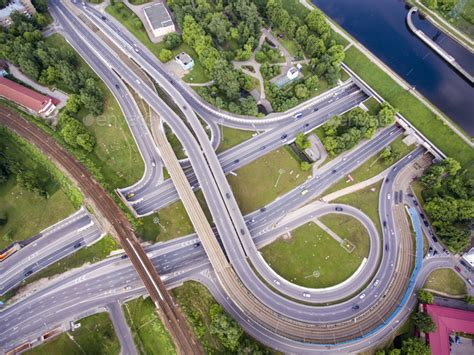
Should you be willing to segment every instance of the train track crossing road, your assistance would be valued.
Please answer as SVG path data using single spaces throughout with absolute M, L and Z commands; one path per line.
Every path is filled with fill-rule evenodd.
M 157 308 L 165 325 L 174 341 L 178 350 L 188 353 L 201 353 L 200 345 L 188 325 L 181 311 L 177 308 L 153 265 L 138 241 L 127 218 L 103 188 L 95 181 L 87 170 L 51 137 L 33 124 L 7 109 L 0 107 L 0 123 L 33 144 L 73 178 L 83 193 L 93 204 L 94 209 L 112 226 L 121 244 L 138 273 Z

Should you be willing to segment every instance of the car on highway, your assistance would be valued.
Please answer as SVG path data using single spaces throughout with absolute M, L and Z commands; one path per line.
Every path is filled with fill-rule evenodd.
M 391 193 L 387 194 L 387 200 L 390 200 L 391 198 L 391 194 L 389 194 Z
M 360 299 L 364 299 L 366 296 L 366 294 L 364 293 L 359 296 Z
M 260 209 L 261 212 L 265 212 L 266 210 L 266 208 L 264 207 Z
M 233 161 L 233 164 L 237 164 L 241 161 L 238 159 L 237 159 Z
M 115 86 L 118 90 L 120 88 L 119 84 L 115 84 Z
M 288 138 L 287 134 L 283 134 L 281 137 L 281 141 L 284 142 L 288 141 L 287 140 L 287 136 Z
M 106 19 L 106 17 L 105 16 L 101 16 L 101 19 L 105 21 Z
M 432 238 L 433 242 L 437 243 L 438 241 L 438 239 L 434 236 L 432 236 Z
M 33 272 L 34 271 L 31 270 L 27 271 L 24 275 L 24 277 L 26 277 L 30 276 Z
M 387 224 L 387 223 L 384 219 L 383 223 L 383 227 L 386 228 Z
M 379 285 L 380 281 L 379 279 L 376 279 L 373 285 L 373 287 L 377 287 Z
M 360 306 L 356 304 L 357 305 L 352 306 L 352 310 L 357 310 L 361 307 Z
M 317 107 L 313 109 L 313 112 L 316 112 L 320 109 Z
M 424 225 L 427 227 L 429 226 L 429 224 L 427 220 L 425 220 L 427 219 L 423 220 Z
M 193 247 L 196 248 L 200 246 L 201 244 L 202 243 L 198 242 L 194 244 Z
M 385 244 L 385 251 L 389 251 L 389 247 L 388 244 Z
M 298 114 L 297 112 L 294 116 L 295 119 L 298 119 L 302 117 L 303 115 L 300 111 Z
M 304 297 L 309 298 L 311 297 L 311 294 L 304 292 L 303 295 Z
M 245 235 L 245 230 L 244 229 L 240 229 L 240 231 L 241 235 Z
M 128 255 L 124 254 L 121 256 L 121 259 L 127 259 L 128 257 Z
M 335 208 L 335 210 L 341 212 L 339 211 L 343 211 L 343 208 L 338 206 L 338 207 Z
M 226 193 L 226 198 L 229 199 L 230 199 L 231 195 L 230 197 L 230 193 Z
M 461 269 L 457 266 L 455 266 L 454 269 L 458 272 L 460 273 L 461 271 Z
M 133 193 L 128 193 L 127 196 L 128 200 L 129 199 L 135 196 L 135 194 Z
M 334 169 L 332 170 L 332 174 L 334 174 L 338 171 L 335 169 Z
M 302 195 L 304 195 L 308 193 L 308 189 L 306 189 L 302 191 L 301 194 Z
M 76 249 L 82 246 L 82 244 L 83 243 L 79 242 L 75 244 L 74 247 Z
M 272 281 L 277 285 L 280 285 L 280 282 L 279 281 L 275 279 L 275 280 Z

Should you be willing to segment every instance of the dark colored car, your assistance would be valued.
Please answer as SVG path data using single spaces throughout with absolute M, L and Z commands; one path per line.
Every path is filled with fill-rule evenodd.
M 266 210 L 266 208 L 264 207 L 260 209 L 261 212 L 265 212 Z
M 457 266 L 454 267 L 457 272 L 461 272 L 461 269 Z
M 436 243 L 438 242 L 437 238 L 434 236 L 432 236 L 432 240 Z
M 389 251 L 389 247 L 388 244 L 385 244 L 385 250 L 388 251 Z
M 287 134 L 283 134 L 281 137 L 281 140 L 285 140 L 287 138 Z
M 243 236 L 245 233 L 244 229 L 241 229 L 240 231 Z
M 234 160 L 233 164 L 237 164 L 241 161 L 239 159 L 235 159 L 237 160 Z
M 229 200 L 230 198 L 231 197 L 229 193 L 226 193 L 226 196 Z
M 115 84 L 115 86 L 118 90 L 120 88 L 119 84 Z
M 338 206 L 338 207 L 335 208 L 336 211 L 343 211 L 343 208 Z
M 78 244 L 77 242 L 74 246 L 75 249 L 79 248 L 79 246 L 80 248 L 82 244 L 80 241 Z
M 106 17 L 105 16 L 100 17 L 103 18 L 101 19 L 105 21 L 106 19 Z
M 128 257 L 129 256 L 125 254 L 121 256 L 121 259 L 127 259 Z
M 30 276 L 33 272 L 34 271 L 31 270 L 27 271 L 24 275 L 24 277 L 26 277 Z
M 196 248 L 200 246 L 201 244 L 202 243 L 198 242 L 194 244 L 193 247 Z
M 387 222 L 385 221 L 383 221 L 383 227 L 385 228 L 387 226 Z
M 426 220 L 423 221 L 423 222 L 426 227 L 430 226 L 429 225 L 428 221 Z
M 332 169 L 332 174 L 334 174 L 338 171 L 335 169 L 333 171 Z
M 360 308 L 359 305 L 355 305 L 353 306 L 352 307 L 353 310 L 358 310 Z

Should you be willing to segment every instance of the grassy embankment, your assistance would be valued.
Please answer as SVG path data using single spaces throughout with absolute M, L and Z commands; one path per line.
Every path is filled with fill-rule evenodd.
M 391 166 L 397 161 L 405 156 L 410 152 L 415 149 L 415 145 L 408 146 L 401 141 L 406 137 L 402 136 L 393 141 L 389 146 L 397 157 L 396 161 L 392 163 L 386 163 L 383 159 L 379 158 L 381 151 L 378 152 L 371 158 L 350 173 L 354 181 L 348 181 L 348 177 L 344 177 L 337 182 L 324 192 L 324 195 L 340 190 L 344 188 L 364 181 L 382 172 Z
M 432 142 L 447 155 L 459 161 L 471 174 L 474 173 L 474 155 L 470 146 L 466 143 L 453 131 L 435 114 L 414 96 L 403 88 L 381 69 L 356 48 L 353 46 L 346 51 L 346 57 L 344 62 L 369 85 L 394 107 Z
M 145 299 L 139 298 L 128 302 L 123 305 L 124 313 L 131 330 L 135 344 L 139 353 L 148 355 L 157 354 L 176 354 L 173 342 L 156 312 L 155 306 L 149 297 Z
M 119 21 L 143 44 L 158 58 L 160 52 L 164 47 L 164 42 L 154 43 L 150 40 L 146 31 L 143 25 L 139 26 L 135 24 L 141 23 L 137 16 L 129 9 L 125 5 L 121 6 L 122 2 L 116 2 L 106 7 L 106 12 L 113 16 Z M 197 55 L 193 49 L 184 43 L 172 50 L 173 56 L 175 56 L 183 51 L 189 54 L 193 59 L 195 64 L 192 70 L 182 78 L 187 82 L 194 83 L 204 83 L 210 80 L 204 68 L 200 63 Z
M 434 292 L 438 291 L 438 292 L 447 294 L 453 296 L 466 296 L 466 285 L 462 279 L 458 275 L 458 274 L 451 269 L 444 268 L 433 271 L 428 277 L 423 287 L 424 288 L 431 290 Z
M 113 355 L 120 353 L 120 344 L 110 319 L 107 313 L 99 313 L 79 320 L 81 327 L 75 330 L 64 333 L 37 347 L 25 352 L 25 354 L 32 355 L 46 355 L 59 354 L 76 355 L 90 354 Z
M 49 197 L 45 198 L 34 192 L 29 191 L 18 183 L 16 177 L 12 174 L 5 183 L 0 184 L 0 213 L 6 216 L 7 222 L 0 226 L 0 249 L 8 246 L 11 242 L 25 239 L 31 237 L 51 225 L 65 218 L 81 205 L 83 196 L 54 165 L 50 160 L 43 156 L 41 152 L 18 136 L 0 126 L 0 150 L 1 158 L 18 165 L 24 174 L 32 174 L 37 182 Z

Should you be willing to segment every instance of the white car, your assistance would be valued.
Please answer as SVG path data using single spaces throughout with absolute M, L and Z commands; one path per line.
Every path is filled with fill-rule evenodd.
M 388 201 L 389 200 L 391 199 L 391 195 L 389 193 L 387 196 Z
M 364 299 L 366 295 L 365 294 L 364 292 L 363 294 L 361 294 L 359 298 L 362 299 Z
M 275 279 L 275 280 L 272 281 L 277 285 L 280 285 L 280 282 L 279 281 Z
M 380 282 L 380 280 L 378 279 L 376 279 L 373 285 L 373 287 L 377 287 Z
M 304 294 L 303 292 L 303 296 L 307 298 L 310 298 L 311 296 L 311 294 L 305 292 Z

